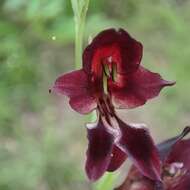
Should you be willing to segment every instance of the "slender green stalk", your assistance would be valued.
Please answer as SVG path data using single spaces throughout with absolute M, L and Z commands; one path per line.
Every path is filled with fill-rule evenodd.
M 72 7 L 74 15 L 75 27 L 75 69 L 80 69 L 82 66 L 82 56 L 83 40 L 85 23 L 86 15 L 88 9 L 89 1 L 90 0 L 71 0 Z M 113 183 L 116 177 L 116 175 L 110 174 L 106 174 L 99 182 L 94 185 L 94 189 L 97 190 L 109 190 L 113 187 Z M 97 118 L 96 113 L 97 112 L 93 112 L 87 116 L 88 120 L 92 121 L 90 122 L 95 122 Z M 107 77 L 106 80 L 107 82 Z
M 86 15 L 88 9 L 89 1 L 90 0 L 71 0 L 72 7 L 74 15 L 75 27 L 75 68 L 77 69 L 81 68 L 82 64 L 82 52 L 83 42 L 84 30 Z
M 75 69 L 80 69 L 82 66 L 82 52 L 83 44 L 84 30 L 86 17 L 87 9 L 88 11 L 89 0 L 71 0 L 72 7 L 74 15 L 75 27 Z M 95 122 L 96 120 L 96 113 L 94 112 L 88 115 L 87 114 L 86 120 L 88 121 Z
M 118 174 L 112 173 L 106 173 L 95 185 L 95 190 L 109 190 L 113 189 L 114 183 L 116 180 L 118 176 Z

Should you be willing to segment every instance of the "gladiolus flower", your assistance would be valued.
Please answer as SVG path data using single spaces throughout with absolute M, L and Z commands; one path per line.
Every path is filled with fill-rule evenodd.
M 123 163 L 126 160 L 127 156 L 131 159 L 144 175 L 156 180 L 160 180 L 160 159 L 156 148 L 152 139 L 149 134 L 148 130 L 141 124 L 137 125 L 130 125 L 125 123 L 115 115 L 111 120 L 112 124 L 108 124 L 104 119 L 104 117 L 101 118 L 97 124 L 92 124 L 87 125 L 88 133 L 89 144 L 87 152 L 86 170 L 88 177 L 92 180 L 96 180 L 100 178 L 106 171 L 112 172 L 119 168 Z
M 70 98 L 70 104 L 73 109 L 82 114 L 88 113 L 97 108 L 98 105 L 105 94 L 110 97 L 115 108 L 133 108 L 145 104 L 147 100 L 157 96 L 162 88 L 166 86 L 170 86 L 175 83 L 163 80 L 159 74 L 151 72 L 140 65 L 143 48 L 142 44 L 130 36 L 125 30 L 121 29 L 117 30 L 113 29 L 108 29 L 97 35 L 84 51 L 83 56 L 83 68 L 80 70 L 70 72 L 59 77 L 56 81 L 53 87 L 53 91 L 58 92 L 67 96 Z
M 142 56 L 142 44 L 131 37 L 125 30 L 121 29 L 117 30 L 113 29 L 109 29 L 100 33 L 93 39 L 92 43 L 87 46 L 83 54 L 83 65 L 82 69 L 70 72 L 61 76 L 56 80 L 52 90 L 65 95 L 69 97 L 69 103 L 73 109 L 82 114 L 88 113 L 96 109 L 98 118 L 96 123 L 91 123 L 87 125 L 87 131 L 89 142 L 87 153 L 86 170 L 89 179 L 94 180 L 98 179 L 107 171 L 114 171 L 120 167 L 127 157 L 133 160 L 136 167 L 146 176 L 154 180 L 160 180 L 160 161 L 158 153 L 153 141 L 149 134 L 148 130 L 141 125 L 131 125 L 127 124 L 120 119 L 115 112 L 115 108 L 133 108 L 145 104 L 147 100 L 157 96 L 163 87 L 172 85 L 175 83 L 163 80 L 159 74 L 151 72 L 141 66 L 140 63 Z
M 170 139 L 158 145 L 159 153 L 161 157 L 163 162 L 162 167 L 162 183 L 159 187 L 157 183 L 157 182 L 146 177 L 141 174 L 138 169 L 134 166 L 132 166 L 127 177 L 124 182 L 121 186 L 115 189 L 116 190 L 171 190 L 189 190 L 190 188 L 190 139 L 182 140 L 182 139 L 186 134 L 190 132 L 190 127 L 186 127 L 182 133 L 178 136 Z

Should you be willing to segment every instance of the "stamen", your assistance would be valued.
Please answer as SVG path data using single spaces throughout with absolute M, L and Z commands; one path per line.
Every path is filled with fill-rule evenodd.
M 116 81 L 117 75 L 117 69 L 116 64 L 112 64 L 112 73 L 111 74 L 113 82 L 114 81 Z
M 103 77 L 103 85 L 104 93 L 107 94 L 108 94 L 108 79 L 110 79 L 110 78 L 114 81 L 116 81 L 117 75 L 116 63 L 115 65 L 113 61 L 112 63 L 112 57 L 108 57 L 107 60 L 109 63 L 107 64 L 106 62 L 105 65 L 102 61 Z
M 103 70 L 105 75 L 108 77 L 110 77 L 110 73 L 109 66 L 106 64 L 101 65 L 103 66 Z
M 103 72 L 103 89 L 105 94 L 108 94 L 108 84 L 106 83 L 108 83 L 107 79 L 108 81 L 107 76 L 105 72 Z

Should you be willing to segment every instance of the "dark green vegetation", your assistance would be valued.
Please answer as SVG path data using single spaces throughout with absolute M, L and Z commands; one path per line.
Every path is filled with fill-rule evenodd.
M 0 7 L 0 190 L 57 190 L 90 189 L 84 174 L 83 167 L 87 143 L 83 117 L 71 111 L 65 98 L 56 96 L 48 93 L 48 89 L 59 74 L 73 69 L 74 65 L 74 43 L 74 25 L 71 7 L 69 0 L 0 0 Z M 85 38 L 85 43 L 90 35 L 94 35 L 102 29 L 113 26 L 126 28 L 133 36 L 144 44 L 144 51 L 143 64 L 154 71 L 162 74 L 165 79 L 178 81 L 175 87 L 163 90 L 161 97 L 150 102 L 142 108 L 131 111 L 122 111 L 121 115 L 127 120 L 135 122 L 144 122 L 151 126 L 152 133 L 158 139 L 174 135 L 189 122 L 190 110 L 190 26 L 189 0 L 161 0 L 157 1 L 151 0 L 109 0 L 92 0 L 88 11 Z

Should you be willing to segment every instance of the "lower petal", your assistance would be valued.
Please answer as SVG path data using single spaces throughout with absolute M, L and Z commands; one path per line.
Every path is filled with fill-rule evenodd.
M 105 127 L 103 123 L 100 118 L 98 124 L 92 123 L 87 126 L 88 137 L 89 143 L 87 153 L 86 170 L 87 176 L 88 174 L 89 179 L 94 181 L 100 178 L 105 172 L 106 171 L 111 160 L 111 155 L 113 147 L 114 139 L 113 135 L 108 132 Z
M 188 140 L 182 140 L 175 144 L 172 149 L 170 153 L 167 158 L 166 163 L 171 163 L 175 162 L 180 163 L 184 166 L 182 167 L 190 171 L 190 139 L 186 139 Z
M 127 157 L 126 153 L 121 150 L 120 148 L 115 145 L 114 146 L 112 151 L 111 160 L 111 161 L 108 167 L 107 171 L 112 172 L 118 169 L 123 163 L 126 159 Z
M 181 134 L 180 134 L 177 136 L 169 139 L 157 145 L 161 159 L 164 161 L 168 156 L 172 151 L 172 153 L 169 158 L 174 160 L 171 162 L 176 162 L 175 158 L 180 158 L 178 157 L 182 154 L 177 153 L 179 152 L 177 151 L 181 152 L 184 157 L 186 157 L 183 151 L 180 151 L 185 149 L 187 151 L 185 151 L 189 157 L 189 162 L 190 160 L 190 140 L 185 141 L 181 141 L 190 131 L 190 127 L 186 126 L 188 127 L 185 127 Z M 190 170 L 190 166 L 189 164 L 189 168 Z M 175 157 L 176 154 L 177 157 Z M 183 158 L 182 156 L 180 157 Z M 174 157 L 173 155 L 174 154 Z
M 125 123 L 119 119 L 118 118 L 118 122 L 122 133 L 122 136 L 118 143 L 118 145 L 123 149 L 132 160 L 134 164 L 142 173 L 144 175 L 149 178 L 153 180 L 160 180 L 160 176 L 161 164 L 158 152 L 156 147 L 147 129 L 139 125 L 140 126 L 130 126 Z

